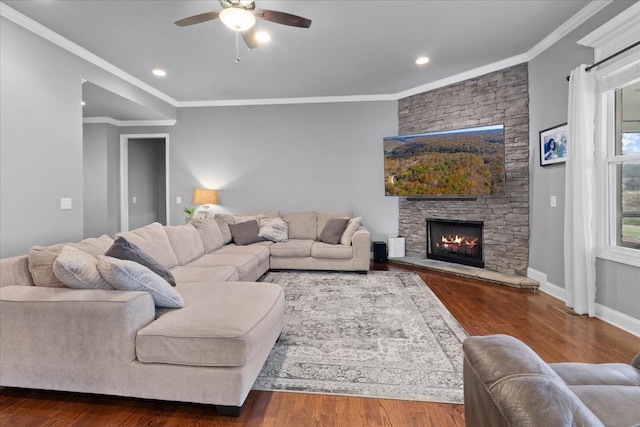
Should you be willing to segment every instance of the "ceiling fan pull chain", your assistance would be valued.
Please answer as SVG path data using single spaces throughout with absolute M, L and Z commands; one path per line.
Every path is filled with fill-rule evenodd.
M 240 61 L 239 48 L 239 33 L 237 32 L 235 33 L 236 55 L 235 64 L 238 65 Z

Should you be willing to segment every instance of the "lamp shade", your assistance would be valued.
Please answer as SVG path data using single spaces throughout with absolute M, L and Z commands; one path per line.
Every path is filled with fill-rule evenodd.
M 233 30 L 241 32 L 248 30 L 255 25 L 256 19 L 254 15 L 245 9 L 238 7 L 230 7 L 220 11 L 219 18 L 226 26 Z
M 193 204 L 202 205 L 217 204 L 218 198 L 217 190 L 211 189 L 198 188 L 194 190 L 193 199 Z

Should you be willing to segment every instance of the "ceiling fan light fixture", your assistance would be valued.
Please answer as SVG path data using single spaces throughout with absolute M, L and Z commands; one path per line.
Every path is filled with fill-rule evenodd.
M 219 18 L 227 27 L 235 31 L 243 32 L 253 27 L 256 22 L 255 16 L 251 13 L 244 9 L 236 7 L 230 7 L 220 11 Z

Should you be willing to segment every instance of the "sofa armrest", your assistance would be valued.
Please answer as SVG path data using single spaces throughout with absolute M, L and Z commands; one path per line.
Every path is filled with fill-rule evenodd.
M 368 271 L 370 267 L 371 257 L 371 236 L 369 231 L 364 226 L 360 226 L 353 236 L 352 240 L 355 262 L 355 270 L 360 271 Z
M 84 290 L 28 286 L 7 286 L 0 289 L 0 385 L 9 386 L 113 394 L 126 394 L 128 387 L 128 374 L 129 364 L 136 359 L 135 344 L 137 332 L 155 319 L 155 309 L 153 301 L 149 293 L 108 290 Z
M 563 381 L 539 356 L 523 343 L 512 337 L 504 335 L 493 335 L 482 337 L 470 337 L 463 342 L 464 360 L 463 370 L 465 418 L 467 426 L 584 426 L 599 426 L 603 425 L 591 411 L 569 388 Z

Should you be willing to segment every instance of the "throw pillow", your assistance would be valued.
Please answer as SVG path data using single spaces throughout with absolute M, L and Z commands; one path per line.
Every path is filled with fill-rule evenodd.
M 176 286 L 175 279 L 170 271 L 163 266 L 148 254 L 132 243 L 122 237 L 118 237 L 112 246 L 108 249 L 104 255 L 115 258 L 133 261 L 148 268 L 165 280 L 172 286 Z
M 358 229 L 361 225 L 362 217 L 356 217 L 351 219 L 350 219 L 348 224 L 341 238 L 340 243 L 343 245 L 350 246 L 352 243 L 352 239 L 354 234 Z
M 281 218 L 277 217 L 265 217 L 260 220 L 260 225 L 259 236 L 267 240 L 278 242 L 288 242 L 288 223 Z
M 119 259 L 102 255 L 98 257 L 98 268 L 101 275 L 117 290 L 142 291 L 150 293 L 156 306 L 160 307 L 175 308 L 179 308 L 184 307 L 184 301 L 180 294 L 173 288 L 162 278 L 148 268 L 134 261 Z
M 335 245 L 339 243 L 349 221 L 349 218 L 330 218 L 327 222 L 322 231 L 318 239 L 322 242 Z
M 109 290 L 114 288 L 100 275 L 97 267 L 98 259 L 94 256 L 74 247 L 65 245 L 56 259 L 53 265 L 53 270 L 56 277 L 63 283 L 70 288 L 79 289 L 105 289 Z
M 266 240 L 259 236 L 259 226 L 257 220 L 250 220 L 252 221 L 241 222 L 241 223 L 229 225 L 230 231 L 234 242 L 238 245 L 246 245 Z

